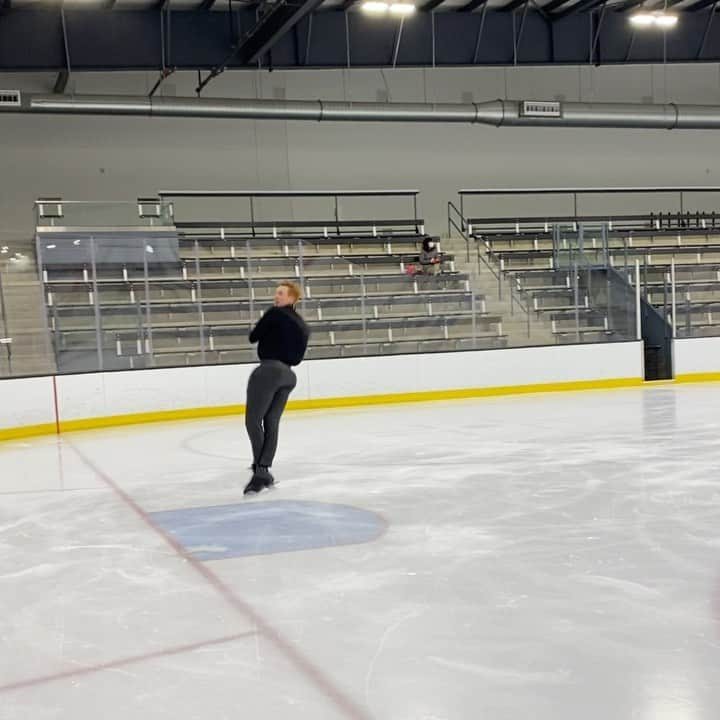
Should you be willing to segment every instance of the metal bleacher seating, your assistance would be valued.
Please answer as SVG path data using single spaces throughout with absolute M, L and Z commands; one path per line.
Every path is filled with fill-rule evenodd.
M 468 275 L 455 271 L 453 255 L 444 255 L 441 270 L 437 275 L 411 274 L 410 266 L 417 265 L 419 249 L 425 235 L 422 219 L 307 222 L 174 222 L 171 232 L 158 237 L 140 233 L 146 251 L 120 260 L 118 254 L 95 252 L 93 258 L 80 253 L 81 234 L 55 233 L 51 244 L 44 240 L 42 271 L 49 322 L 59 369 L 95 364 L 100 353 L 104 368 L 115 368 L 254 361 L 256 356 L 247 339 L 248 330 L 270 303 L 276 283 L 289 278 L 301 283 L 305 295 L 299 308 L 312 330 L 308 358 L 319 358 L 371 354 L 386 354 L 503 346 L 502 318 L 485 313 L 484 299 L 473 292 Z M 79 249 L 58 261 L 49 261 L 61 241 Z M 102 248 L 103 234 L 94 230 L 94 244 Z M 118 232 L 114 228 L 109 243 L 118 243 Z

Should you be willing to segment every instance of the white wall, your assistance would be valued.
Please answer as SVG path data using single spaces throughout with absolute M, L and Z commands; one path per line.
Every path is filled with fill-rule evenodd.
M 298 383 L 291 402 L 390 394 L 490 388 L 502 388 L 589 381 L 635 380 L 639 383 L 642 377 L 642 345 L 638 343 L 613 343 L 608 344 L 509 349 L 505 350 L 307 361 L 297 369 Z M 58 415 L 61 423 L 114 416 L 202 408 L 218 408 L 244 404 L 246 384 L 253 365 L 235 365 L 151 370 L 60 376 L 56 377 L 58 396 Z M 35 378 L 26 380 L 0 380 L 0 438 L 3 429 L 54 421 L 52 378 Z
M 674 341 L 674 374 L 679 380 L 692 378 L 687 376 L 713 374 L 720 375 L 720 337 L 712 337 L 710 338 L 696 338 L 678 339 Z
M 32 201 L 45 194 L 77 199 L 129 199 L 172 187 L 297 189 L 418 187 L 423 193 L 422 209 L 432 232 L 442 233 L 446 216 L 445 204 L 460 187 L 494 186 L 720 184 L 720 154 L 711 151 L 717 139 L 713 131 L 569 130 L 451 125 L 344 124 L 267 121 L 19 116 L 0 115 L 0 197 L 1 237 L 16 239 L 32 233 Z M 391 101 L 451 101 L 564 97 L 568 100 L 695 103 L 720 104 L 719 65 L 663 66 L 393 70 L 226 72 L 208 87 L 209 96 L 375 101 L 388 90 Z M 156 78 L 152 73 L 74 75 L 71 87 L 78 93 L 147 93 Z M 55 75 L 0 75 L 0 86 L 45 92 L 51 91 Z M 192 95 L 197 76 L 179 72 L 163 86 L 167 94 Z M 507 211 L 494 202 L 477 207 L 478 212 Z

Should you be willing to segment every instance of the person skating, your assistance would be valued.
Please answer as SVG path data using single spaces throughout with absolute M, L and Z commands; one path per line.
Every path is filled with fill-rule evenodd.
M 280 420 L 290 394 L 295 387 L 297 380 L 292 368 L 302 362 L 306 351 L 310 332 L 302 317 L 294 309 L 300 297 L 300 287 L 293 282 L 285 281 L 278 285 L 274 298 L 274 306 L 265 313 L 249 334 L 250 343 L 258 343 L 258 356 L 261 364 L 253 371 L 248 382 L 245 418 L 246 428 L 253 451 L 252 477 L 243 494 L 256 493 L 273 484 L 274 479 L 270 471 L 277 448 Z

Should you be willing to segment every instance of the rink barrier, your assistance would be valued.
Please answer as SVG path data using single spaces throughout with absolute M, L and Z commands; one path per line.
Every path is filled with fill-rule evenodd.
M 635 342 L 553 346 L 429 354 L 377 356 L 309 361 L 296 368 L 297 384 L 287 408 L 294 411 L 487 398 L 516 395 L 624 388 L 642 385 L 642 343 Z M 177 421 L 243 415 L 246 386 L 256 364 L 190 366 L 0 380 L 0 440 L 157 422 Z
M 289 401 L 287 411 L 298 411 L 396 404 L 474 399 L 517 395 L 619 389 L 642 386 L 643 382 L 640 378 L 620 378 L 614 379 L 492 387 L 355 396 L 322 398 L 307 400 Z M 57 423 L 50 423 L 0 429 L 0 441 L 80 431 L 150 423 L 180 421 L 229 416 L 240 416 L 244 414 L 245 405 L 231 405 L 180 409 L 115 415 L 63 421 L 59 418 Z

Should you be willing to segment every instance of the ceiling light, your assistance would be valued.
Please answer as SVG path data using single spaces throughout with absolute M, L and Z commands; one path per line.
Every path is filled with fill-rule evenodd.
M 390 5 L 390 13 L 396 15 L 400 15 L 405 16 L 410 15 L 414 13 L 416 8 L 413 4 L 409 3 L 399 2 L 401 3 L 394 3 Z
M 652 13 L 640 12 L 630 17 L 630 22 L 637 27 L 644 27 L 657 26 L 665 29 L 673 27 L 677 24 L 679 18 L 675 15 L 671 15 L 661 11 Z
M 389 8 L 388 3 L 374 0 L 368 0 L 362 4 L 362 10 L 368 13 L 375 14 L 383 14 L 387 12 Z
M 639 13 L 631 16 L 630 21 L 633 25 L 645 27 L 653 25 L 655 23 L 655 19 L 653 15 L 645 13 Z
M 656 16 L 655 21 L 656 25 L 663 27 L 674 27 L 678 21 L 678 17 L 674 15 L 668 15 L 662 14 Z

